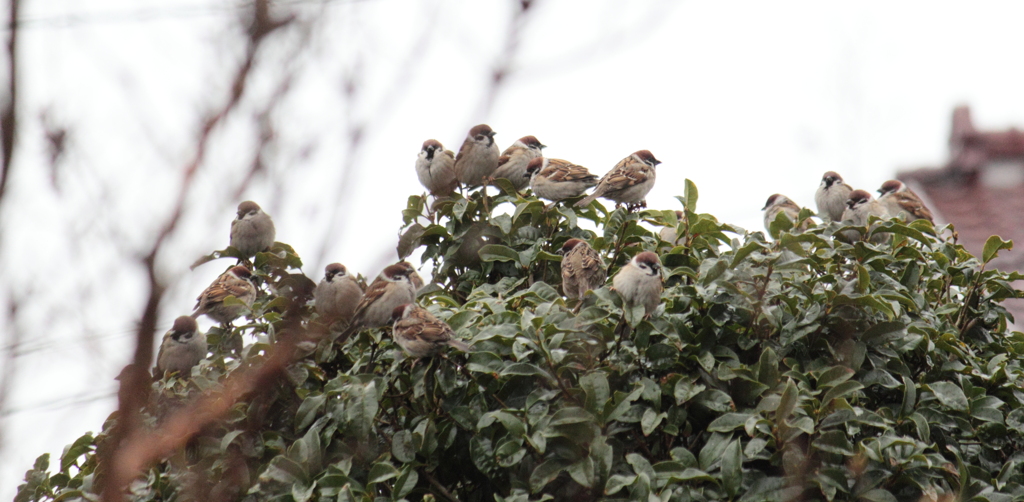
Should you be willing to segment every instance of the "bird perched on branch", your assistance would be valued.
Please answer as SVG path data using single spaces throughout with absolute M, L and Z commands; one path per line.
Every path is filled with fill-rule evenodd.
M 616 202 L 616 207 L 620 204 L 626 204 L 628 209 L 632 210 L 638 207 L 646 207 L 645 197 L 653 187 L 656 179 L 656 172 L 655 167 L 662 162 L 657 160 L 649 150 L 639 150 L 617 163 L 615 167 L 602 177 L 593 193 L 575 204 L 579 207 L 585 207 L 597 198 L 601 197 Z
M 258 204 L 252 201 L 244 201 L 237 206 L 237 217 L 231 222 L 230 246 L 234 247 L 246 258 L 253 256 L 257 253 L 269 249 L 275 241 L 276 235 L 275 227 L 271 217 L 262 210 Z
M 455 156 L 450 150 L 446 150 L 438 140 L 430 139 L 423 143 L 421 150 L 418 155 L 415 168 L 420 182 L 434 197 L 450 195 L 459 184 L 454 170 Z
M 908 223 L 919 219 L 925 219 L 934 223 L 933 215 L 918 195 L 907 187 L 901 180 L 889 180 L 884 182 L 878 191 L 880 195 L 878 202 L 885 206 L 890 215 L 900 217 Z
M 597 289 L 605 283 L 607 276 L 605 264 L 600 256 L 589 244 L 582 240 L 573 238 L 566 241 L 558 253 L 562 255 L 561 270 L 563 294 L 570 299 L 583 299 L 586 291 Z
M 853 190 L 846 203 L 847 209 L 843 212 L 842 221 L 843 225 L 868 226 L 869 216 L 875 216 L 882 219 L 886 219 L 891 217 L 887 209 L 868 192 L 864 190 Z M 851 242 L 862 239 L 860 232 L 853 230 L 848 230 L 843 233 Z M 883 233 L 876 233 L 872 238 L 872 242 L 883 242 L 889 237 Z
M 797 233 L 806 230 L 809 226 L 809 221 L 805 220 L 803 223 L 798 225 L 800 209 L 798 205 L 782 194 L 773 194 L 767 200 L 765 206 L 761 209 L 765 212 L 764 217 L 764 224 L 767 231 L 771 232 L 770 226 L 775 220 L 780 213 L 785 214 L 792 223 L 794 227 L 792 232 Z
M 339 263 L 333 263 L 326 266 L 324 279 L 318 284 L 314 292 L 314 306 L 322 321 L 326 326 L 339 321 L 347 325 L 351 320 L 357 306 L 363 297 L 363 291 L 360 285 L 353 276 L 348 273 L 346 267 Z
M 464 342 L 455 338 L 454 333 L 450 326 L 433 315 L 425 309 L 414 304 L 404 304 L 394 308 L 392 312 L 393 329 L 392 333 L 395 341 L 409 356 L 417 358 L 430 357 L 438 353 L 446 346 L 450 346 L 464 352 L 471 351 L 470 347 Z
M 493 179 L 505 178 L 519 191 L 529 185 L 530 180 L 527 174 L 527 168 L 531 161 L 542 156 L 542 149 L 546 147 L 535 136 L 523 136 L 502 153 L 498 161 L 498 166 L 491 177 Z
M 646 251 L 638 254 L 632 258 L 630 262 L 623 266 L 613 278 L 613 288 L 623 300 L 624 308 L 628 309 L 636 305 L 643 305 L 645 309 L 645 316 L 651 315 L 660 303 L 663 289 L 662 268 L 659 256 L 653 252 Z
M 361 300 L 355 309 L 351 323 L 341 337 L 342 341 L 347 339 L 351 334 L 363 329 L 385 326 L 391 322 L 392 313 L 397 306 L 412 303 L 417 289 L 411 276 L 419 277 L 414 268 L 408 263 L 403 261 L 386 267 L 367 289 Z
M 247 307 L 251 307 L 256 297 L 256 288 L 251 281 L 253 276 L 251 271 L 245 267 L 240 265 L 233 267 L 222 274 L 197 297 L 197 303 L 191 317 L 196 318 L 204 314 L 222 324 L 229 324 L 243 313 Z M 234 304 L 228 305 L 224 303 L 227 298 L 233 296 L 245 305 Z
M 815 201 L 819 217 L 833 221 L 841 221 L 843 213 L 846 208 L 846 202 L 853 190 L 851 187 L 843 182 L 843 178 L 837 173 L 832 171 L 827 171 L 823 176 L 820 184 L 815 194 Z
M 500 151 L 493 138 L 496 133 L 487 124 L 480 124 L 472 128 L 455 158 L 454 171 L 459 181 L 464 185 L 471 187 L 483 185 L 486 178 L 491 176 L 497 168 Z
M 182 377 L 188 377 L 193 367 L 207 356 L 207 343 L 205 334 L 199 331 L 196 320 L 190 316 L 180 316 L 174 322 L 171 330 L 164 334 L 157 359 L 157 377 L 176 372 Z
M 525 177 L 529 178 L 529 184 L 535 195 L 552 201 L 545 209 L 549 209 L 557 202 L 565 199 L 580 196 L 589 188 L 598 184 L 598 177 L 590 172 L 584 167 L 565 160 L 539 157 L 531 160 L 527 167 Z

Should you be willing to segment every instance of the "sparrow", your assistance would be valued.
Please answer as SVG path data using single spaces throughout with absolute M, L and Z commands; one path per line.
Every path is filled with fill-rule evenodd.
M 207 356 L 207 343 L 205 333 L 200 332 L 195 319 L 188 315 L 178 317 L 174 322 L 171 330 L 164 334 L 157 358 L 157 376 L 176 372 L 182 377 L 190 375 L 191 369 Z
M 819 217 L 833 221 L 840 221 L 846 206 L 846 202 L 853 190 L 850 186 L 844 183 L 842 178 L 839 174 L 832 171 L 829 171 L 823 174 L 820 185 L 815 193 L 815 201 Z
M 564 160 L 539 157 L 531 160 L 526 169 L 525 177 L 529 178 L 529 184 L 535 195 L 552 201 L 548 208 L 564 199 L 580 196 L 589 188 L 597 185 L 598 177 L 590 173 L 586 168 Z
M 414 304 L 403 304 L 395 307 L 392 312 L 393 329 L 392 334 L 395 341 L 408 356 L 417 358 L 430 357 L 436 355 L 446 346 L 450 346 L 464 352 L 470 351 L 470 347 L 465 343 L 455 338 L 452 328 L 425 309 Z
M 252 201 L 244 201 L 238 205 L 236 218 L 231 222 L 230 245 L 238 249 L 241 254 L 247 258 L 253 256 L 257 253 L 268 249 L 273 245 L 276 235 L 274 224 L 270 216 L 263 212 L 259 205 Z
M 416 173 L 422 185 L 434 196 L 443 196 L 451 194 L 459 184 L 455 175 L 454 166 L 455 161 L 454 154 L 449 150 L 445 150 L 440 142 L 432 138 L 423 143 L 421 150 L 418 155 L 416 163 Z
M 846 204 L 847 208 L 844 212 L 841 219 L 843 225 L 862 226 L 867 226 L 869 218 L 869 216 L 875 216 L 879 218 L 886 219 L 891 217 L 886 207 L 873 198 L 869 192 L 862 190 L 855 190 L 851 192 Z M 860 240 L 861 236 L 860 232 L 853 230 L 844 231 L 844 234 L 850 241 Z M 876 233 L 872 240 L 874 242 L 881 242 L 887 239 L 886 235 Z
M 787 216 L 794 226 L 791 232 L 799 233 L 805 230 L 809 227 L 809 221 L 805 220 L 802 224 L 797 225 L 799 219 L 800 207 L 795 203 L 782 194 L 773 194 L 768 198 L 766 203 L 762 210 L 765 211 L 764 218 L 764 223 L 766 230 L 771 231 L 770 226 L 775 220 L 779 213 L 783 213 Z
M 198 296 L 195 310 L 190 317 L 195 318 L 204 314 L 222 324 L 229 324 L 243 313 L 247 306 L 251 306 L 256 297 L 256 287 L 251 283 L 252 273 L 248 268 L 239 265 L 231 268 L 220 276 Z M 224 300 L 230 296 L 234 296 L 245 305 L 224 305 Z
M 593 193 L 575 204 L 578 208 L 586 206 L 599 197 L 614 201 L 618 205 L 624 203 L 632 210 L 632 206 L 646 207 L 645 197 L 654 186 L 656 174 L 655 167 L 662 162 L 658 160 L 647 150 L 639 150 L 628 157 L 624 158 L 610 171 L 602 177 Z
M 679 240 L 676 227 L 672 226 L 673 227 L 666 227 L 662 228 L 659 232 L 659 238 L 665 242 L 672 243 L 673 245 L 678 244 Z M 677 219 L 681 221 L 684 218 L 683 211 L 675 211 Z
M 480 186 L 484 184 L 484 179 L 492 175 L 498 166 L 499 150 L 493 138 L 496 133 L 487 124 L 481 124 L 472 128 L 455 158 L 454 171 L 459 181 L 463 184 L 469 186 Z
M 898 216 L 908 222 L 924 219 L 934 223 L 933 215 L 917 194 L 911 190 L 902 182 L 898 180 L 889 180 L 884 182 L 878 191 L 880 195 L 878 202 L 885 206 L 890 215 Z
M 386 267 L 381 273 L 370 285 L 355 309 L 351 323 L 341 337 L 342 341 L 346 339 L 353 333 L 365 328 L 374 328 L 384 326 L 390 322 L 392 314 L 396 306 L 412 303 L 415 298 L 416 289 L 412 277 L 418 275 L 413 267 L 407 262 L 403 261 Z
M 341 321 L 347 324 L 351 320 L 356 308 L 363 296 L 363 291 L 356 279 L 348 273 L 346 267 L 339 263 L 333 263 L 326 266 L 324 279 L 318 284 L 314 292 L 314 307 L 324 324 L 329 325 L 337 321 Z
M 561 262 L 562 290 L 566 297 L 570 299 L 578 299 L 582 300 L 587 290 L 595 290 L 604 284 L 607 278 L 607 274 L 605 264 L 599 254 L 583 240 L 574 238 L 567 240 L 558 252 L 563 258 Z
M 411 273 L 409 275 L 409 280 L 413 287 L 415 292 L 419 292 L 425 285 L 425 282 L 412 265 L 408 262 L 404 260 L 398 263 L 407 269 L 411 270 Z
M 498 161 L 498 167 L 490 178 L 495 179 L 504 178 L 510 181 L 516 190 L 521 190 L 531 183 L 526 171 L 531 161 L 542 156 L 541 150 L 547 146 L 542 144 L 533 135 L 522 137 L 502 153 Z
M 625 308 L 630 308 L 635 305 L 643 305 L 645 309 L 645 315 L 650 316 L 660 303 L 663 288 L 661 270 L 662 266 L 658 255 L 649 251 L 645 251 L 634 256 L 628 264 L 622 267 L 613 279 L 613 288 L 623 300 Z

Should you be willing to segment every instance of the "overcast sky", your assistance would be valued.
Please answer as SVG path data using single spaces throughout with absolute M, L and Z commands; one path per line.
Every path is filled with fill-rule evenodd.
M 226 246 L 229 222 L 239 200 L 256 199 L 277 221 L 278 240 L 292 244 L 306 262 L 305 273 L 319 281 L 325 263 L 339 261 L 371 278 L 392 259 L 406 196 L 422 192 L 412 168 L 422 141 L 433 137 L 456 151 L 470 125 L 490 123 L 502 149 L 524 134 L 538 136 L 550 157 L 569 159 L 601 174 L 636 149 L 650 149 L 662 162 L 648 206 L 676 210 L 685 177 L 695 181 L 701 192 L 699 209 L 754 231 L 761 229 L 761 206 L 775 191 L 813 209 L 813 192 L 824 170 L 837 170 L 855 187 L 874 190 L 899 169 L 935 165 L 945 161 L 951 111 L 956 104 L 971 104 L 977 126 L 992 129 L 1024 124 L 1024 71 L 1020 63 L 1022 2 L 709 2 L 536 0 L 509 52 L 511 1 L 340 0 L 326 3 L 302 0 L 289 6 L 310 29 L 304 43 L 295 30 L 272 40 L 261 56 L 242 105 L 214 134 L 182 224 L 159 258 L 160 271 L 170 284 L 159 329 L 192 307 L 196 295 L 225 267 L 221 261 L 189 271 L 195 257 Z M 181 182 L 181 170 L 195 154 L 198 123 L 227 97 L 229 77 L 240 60 L 239 9 L 218 0 L 46 0 L 25 2 L 21 46 L 21 125 L 14 175 L 0 221 L 0 293 L 21 300 L 17 327 L 26 339 L 18 351 L 13 392 L 1 414 L 0 500 L 8 500 L 35 457 L 47 451 L 58 457 L 62 448 L 86 431 L 96 431 L 116 405 L 114 377 L 127 361 L 146 289 L 136 257 L 166 219 Z M 287 76 L 285 98 L 268 114 L 276 138 L 262 156 L 265 167 L 238 197 L 234 192 L 253 162 L 259 135 L 256 117 Z M 68 129 L 66 155 L 51 170 L 43 126 Z M 490 74 L 510 53 L 509 75 L 490 100 Z M 364 127 L 363 141 L 354 150 L 348 140 L 354 126 Z

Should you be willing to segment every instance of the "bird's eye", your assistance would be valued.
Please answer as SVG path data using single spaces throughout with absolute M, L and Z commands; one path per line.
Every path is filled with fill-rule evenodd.
M 476 138 L 479 141 L 481 141 L 487 138 L 486 137 L 485 135 L 477 135 Z

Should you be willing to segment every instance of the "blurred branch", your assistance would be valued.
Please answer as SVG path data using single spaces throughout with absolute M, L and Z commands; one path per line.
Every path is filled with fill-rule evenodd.
M 9 30 L 7 42 L 8 69 L 7 94 L 6 99 L 0 112 L 0 140 L 2 140 L 2 164 L 0 164 L 0 203 L 3 199 L 12 166 L 12 159 L 14 148 L 16 120 L 17 76 L 17 40 L 19 31 L 18 18 L 20 7 L 20 0 L 10 0 L 8 13 L 9 19 Z
M 175 230 L 184 210 L 187 197 L 192 188 L 195 176 L 205 157 L 213 131 L 237 106 L 243 94 L 255 63 L 256 55 L 262 43 L 269 34 L 290 22 L 291 18 L 275 19 L 270 16 L 268 0 L 256 0 L 252 10 L 252 20 L 247 30 L 247 47 L 245 59 L 235 73 L 228 100 L 218 111 L 207 118 L 201 129 L 195 154 L 184 170 L 182 184 L 173 210 L 157 236 L 149 252 L 141 259 L 146 271 L 149 287 L 149 292 L 138 330 L 133 361 L 122 371 L 120 379 L 118 422 L 110 439 L 112 447 L 106 458 L 101 459 L 109 468 L 108 474 L 100 480 L 103 502 L 121 501 L 123 491 L 148 463 L 162 454 L 162 442 L 156 441 L 150 446 L 150 434 L 141 434 L 140 411 L 147 401 L 150 388 L 149 368 L 151 364 L 156 324 L 165 287 L 159 280 L 156 270 L 157 256 L 166 240 Z M 177 420 L 197 424 L 196 415 Z

